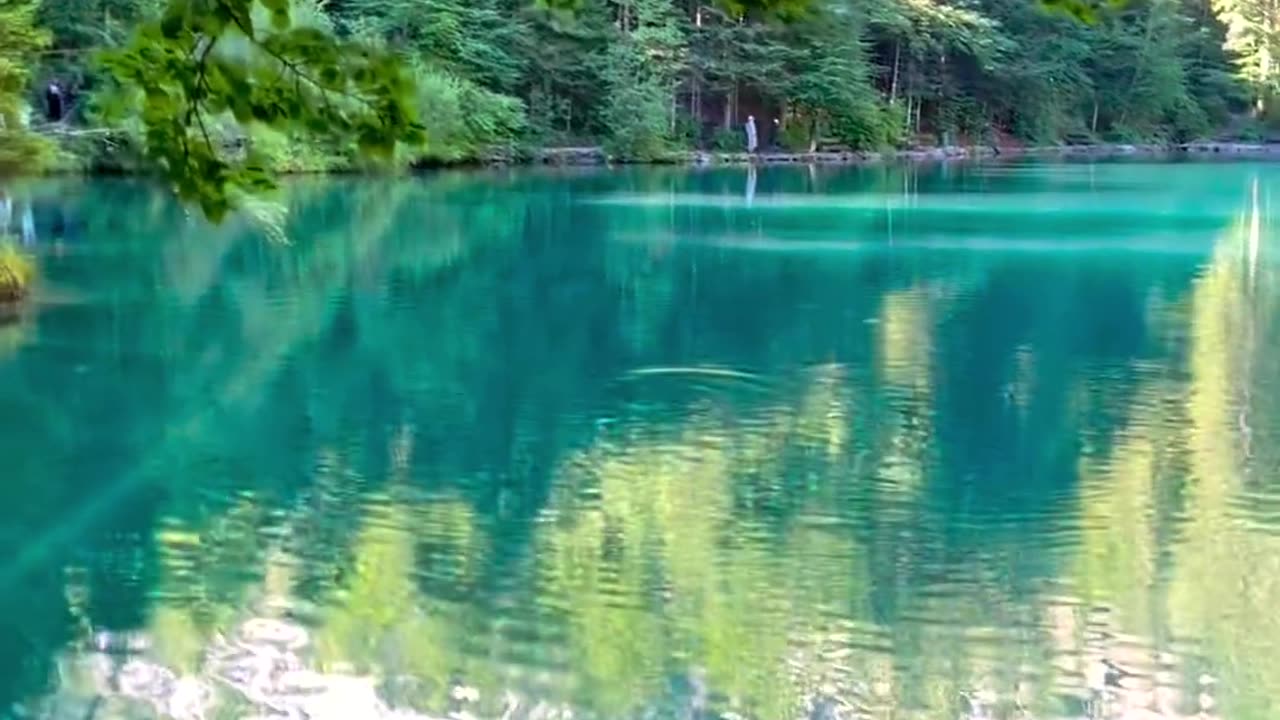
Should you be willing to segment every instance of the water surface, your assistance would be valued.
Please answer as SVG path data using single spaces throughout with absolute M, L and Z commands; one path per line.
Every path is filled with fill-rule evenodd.
M 1240 164 L 1074 164 L 904 168 L 445 174 L 398 180 L 305 181 L 289 186 L 283 243 L 246 218 L 209 228 L 153 187 L 119 180 L 10 186 L 6 221 L 38 258 L 43 279 L 35 305 L 0 333 L 0 716 L 52 718 L 663 718 L 836 719 L 1074 718 L 1274 720 L 1280 697 L 1280 272 L 1275 249 L 1280 166 Z

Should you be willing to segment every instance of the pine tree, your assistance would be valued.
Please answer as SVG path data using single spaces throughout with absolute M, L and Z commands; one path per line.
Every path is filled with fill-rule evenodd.
M 1060 13 L 1050 12 L 1040 5 L 1019 0 L 988 0 L 983 7 L 988 16 L 999 25 L 1009 45 L 979 83 L 978 92 L 988 108 L 988 123 L 994 131 L 1036 142 L 1055 142 L 1066 136 L 1086 132 L 1094 96 L 1088 64 L 1092 49 L 1091 38 L 1095 28 Z
M 1256 112 L 1262 114 L 1268 111 L 1268 103 L 1280 87 L 1280 70 L 1277 66 L 1277 57 L 1280 53 L 1280 5 L 1272 0 L 1213 0 L 1213 6 L 1219 17 L 1226 26 L 1226 47 L 1235 55 L 1240 76 L 1245 80 L 1253 92 Z
M 506 155 L 526 126 L 525 107 L 514 95 L 523 80 L 531 30 L 509 0 L 345 0 L 339 19 L 356 34 L 385 42 L 408 58 L 417 87 L 417 103 L 427 136 L 426 145 L 414 156 L 415 162 L 453 162 L 496 154 Z
M 784 40 L 786 61 L 782 74 L 785 80 L 781 90 L 793 117 L 788 122 L 799 122 L 806 128 L 809 148 L 813 149 L 824 132 L 854 148 L 876 148 L 893 142 L 897 132 L 872 81 L 874 73 L 866 40 L 868 25 L 867 18 L 850 4 L 829 2 L 815 8 L 805 20 L 790 27 Z
M 1102 112 L 1102 123 L 1119 139 L 1150 137 L 1161 134 L 1168 120 L 1187 108 L 1190 99 L 1181 45 L 1183 18 L 1176 0 L 1148 0 L 1132 5 L 1123 13 L 1107 19 L 1095 34 L 1095 48 L 1092 59 L 1094 82 Z
M 702 117 L 702 94 L 709 93 L 720 98 L 722 130 L 730 130 L 739 124 L 738 100 L 740 92 L 749 87 L 770 96 L 782 96 L 785 77 L 783 69 L 787 54 L 785 46 L 780 42 L 783 31 L 778 25 L 751 18 L 739 18 L 713 6 L 702 6 L 698 11 L 691 47 L 692 77 L 697 78 L 699 94 L 698 105 L 691 113 L 696 117 Z
M 610 146 L 614 153 L 633 159 L 655 159 L 668 149 L 675 129 L 675 95 L 686 60 L 687 42 L 679 15 L 668 0 L 622 0 L 615 3 L 614 14 L 618 32 L 608 51 L 605 67 L 606 97 L 603 110 L 603 119 Z
M 360 27 L 386 39 L 398 48 L 408 50 L 461 76 L 477 82 L 494 91 L 510 92 L 517 86 L 524 72 L 523 59 L 530 53 L 527 44 L 529 32 L 520 15 L 501 0 L 347 0 L 341 17 L 349 24 Z
M 1247 88 L 1236 74 L 1232 58 L 1227 48 L 1227 29 L 1214 14 L 1212 6 L 1208 0 L 1183 0 L 1182 13 L 1189 21 L 1184 30 L 1184 56 L 1188 74 L 1189 90 L 1194 105 L 1203 111 L 1208 128 L 1220 127 L 1227 123 L 1232 113 L 1237 112 L 1248 104 Z
M 603 2 L 596 1 L 584 5 L 574 13 L 537 7 L 524 12 L 531 32 L 523 90 L 529 110 L 531 128 L 537 141 L 573 140 L 580 136 L 601 134 L 603 88 L 608 87 L 605 78 L 608 48 L 616 33 L 610 11 Z

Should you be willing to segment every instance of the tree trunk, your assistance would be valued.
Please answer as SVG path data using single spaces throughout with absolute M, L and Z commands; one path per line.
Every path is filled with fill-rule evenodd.
M 892 71 L 889 103 L 893 105 L 896 101 L 899 77 L 900 59 L 900 41 L 895 42 L 894 58 Z
M 1096 96 L 1095 95 L 1093 106 L 1091 125 L 1091 133 L 1096 134 L 1098 125 L 1099 113 L 1099 104 Z
M 669 129 L 672 136 L 674 136 L 676 129 L 676 124 L 678 109 L 678 88 L 672 88 L 670 96 L 670 124 Z
M 1126 98 L 1127 102 L 1122 108 L 1119 114 L 1119 118 L 1116 124 L 1121 126 L 1125 125 L 1133 94 L 1144 71 L 1144 65 L 1151 46 L 1154 22 L 1148 13 L 1144 33 L 1143 48 L 1137 59 Z
M 1263 89 L 1259 91 L 1258 97 L 1256 103 L 1256 111 L 1258 117 L 1264 117 L 1266 110 L 1266 101 L 1267 87 L 1269 80 L 1271 59 L 1269 49 L 1263 46 L 1259 54 L 1259 72 L 1260 84 Z
M 703 126 L 702 119 L 702 94 L 701 79 L 696 68 L 696 64 L 693 64 L 690 74 L 690 87 L 689 110 L 692 117 L 694 128 L 694 138 L 695 146 L 702 147 Z M 694 7 L 695 33 L 700 33 L 702 25 L 702 5 L 698 2 Z

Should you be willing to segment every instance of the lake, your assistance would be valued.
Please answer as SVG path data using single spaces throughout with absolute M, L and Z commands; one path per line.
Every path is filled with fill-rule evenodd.
M 358 718 L 843 720 L 1118 719 L 1274 720 L 1280 701 L 1280 229 L 1280 164 L 948 164 L 913 167 L 451 172 L 404 179 L 296 180 L 283 198 L 215 228 L 189 216 L 161 189 L 124 179 L 11 184 L 2 220 L 39 260 L 37 300 L 0 331 L 0 718 Z

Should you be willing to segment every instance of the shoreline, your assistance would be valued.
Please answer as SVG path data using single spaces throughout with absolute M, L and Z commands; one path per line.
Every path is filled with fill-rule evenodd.
M 1026 159 L 1079 161 L 1134 159 L 1173 160 L 1280 161 L 1280 143 L 1250 143 L 1230 141 L 1198 141 L 1178 144 L 1137 143 L 1105 143 L 1082 145 L 1010 146 L 948 146 L 879 151 L 758 152 L 754 153 L 695 150 L 677 150 L 653 159 L 637 160 L 610 156 L 601 146 L 555 147 L 540 148 L 518 156 L 495 156 L 444 163 L 418 162 L 394 168 L 340 167 L 273 171 L 280 177 L 389 175 L 447 170 L 510 168 L 602 168 L 632 166 L 707 168 L 802 166 L 867 166 L 891 164 L 918 164 L 958 161 L 1000 161 Z M 15 175 L 7 179 L 39 177 L 144 177 L 151 174 L 139 168 L 104 167 L 54 168 L 32 175 Z
M 1201 141 L 1177 144 L 1110 144 L 1015 147 L 975 146 L 954 146 L 884 151 L 757 152 L 678 151 L 660 159 L 641 161 L 612 158 L 601 147 L 544 148 L 537 151 L 526 161 L 499 161 L 488 163 L 494 165 L 575 166 L 646 165 L 683 165 L 693 167 L 811 165 L 869 165 L 881 163 L 1034 158 L 1077 160 L 1134 158 L 1226 158 L 1250 160 L 1280 160 L 1280 144 Z

